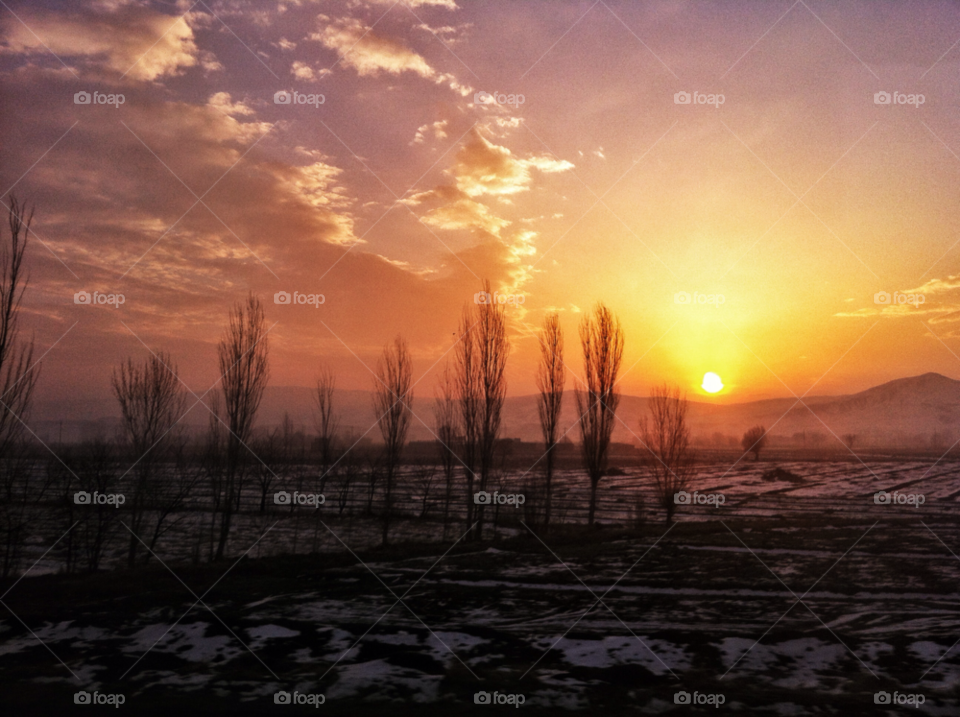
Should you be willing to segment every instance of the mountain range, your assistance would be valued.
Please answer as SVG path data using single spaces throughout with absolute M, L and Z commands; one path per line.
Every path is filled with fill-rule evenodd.
M 804 397 L 802 404 L 792 397 L 722 405 L 690 400 L 688 408 L 688 421 L 693 438 L 724 445 L 739 437 L 747 428 L 761 423 L 773 437 L 818 445 L 851 436 L 860 444 L 952 443 L 960 434 L 960 382 L 933 372 L 918 376 L 897 379 L 852 395 Z M 36 401 L 29 424 L 44 441 L 76 441 L 116 429 L 120 413 L 113 396 L 104 399 Z M 313 430 L 313 390 L 305 387 L 267 387 L 256 422 L 263 428 L 279 424 L 287 412 L 297 427 Z M 342 432 L 357 436 L 364 435 L 379 440 L 374 417 L 370 391 L 338 391 L 335 399 Z M 541 441 L 535 394 L 507 397 L 503 414 L 503 436 L 528 441 Z M 648 398 L 623 395 L 620 404 L 613 440 L 635 443 L 639 419 L 648 414 Z M 408 440 L 432 440 L 433 398 L 416 397 Z M 575 442 L 579 441 L 575 400 L 572 391 L 565 392 L 560 428 Z M 182 421 L 194 431 L 207 424 L 209 413 L 199 404 Z

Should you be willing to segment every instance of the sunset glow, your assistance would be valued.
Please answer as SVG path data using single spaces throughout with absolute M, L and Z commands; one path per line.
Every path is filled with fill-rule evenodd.
M 24 318 L 47 354 L 38 392 L 53 399 L 64 385 L 90 398 L 109 392 L 109 367 L 120 357 L 163 344 L 177 356 L 191 388 L 214 382 L 213 347 L 227 309 L 250 290 L 267 298 L 279 291 L 325 296 L 324 304 L 270 305 L 274 385 L 310 385 L 318 355 L 333 364 L 344 387 L 366 388 L 376 355 L 399 330 L 410 340 L 420 389 L 430 394 L 462 310 L 487 278 L 502 295 L 524 297 L 508 304 L 512 350 L 508 374 L 511 396 L 533 392 L 534 328 L 553 310 L 572 337 L 582 311 L 601 299 L 621 318 L 627 333 L 622 388 L 639 396 L 661 381 L 699 375 L 704 361 L 738 385 L 737 400 L 857 390 L 900 376 L 933 371 L 955 376 L 960 257 L 956 240 L 960 137 L 953 110 L 960 53 L 951 50 L 960 18 L 956 5 L 923 5 L 894 18 L 868 3 L 816 12 L 797 6 L 765 36 L 786 9 L 766 3 L 740 3 L 739 9 L 648 4 L 507 3 L 496 12 L 450 1 L 413 4 L 285 2 L 263 13 L 226 5 L 212 14 L 190 3 L 79 3 L 62 12 L 49 3 L 13 3 L 0 19 L 6 39 L 0 65 L 5 104 L 2 182 L 38 208 Z M 124 294 L 120 308 L 74 305 L 77 291 Z M 875 303 L 876 293 L 925 296 L 924 303 Z M 908 99 L 879 105 L 873 95 L 897 88 Z M 884 38 L 898 36 L 896 58 Z

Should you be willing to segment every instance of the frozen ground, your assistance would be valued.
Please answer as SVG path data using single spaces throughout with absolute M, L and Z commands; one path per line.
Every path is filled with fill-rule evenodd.
M 725 709 L 753 714 L 885 714 L 873 701 L 874 692 L 922 693 L 927 701 L 917 712 L 943 715 L 960 713 L 960 532 L 957 465 L 795 463 L 780 466 L 800 479 L 763 480 L 768 463 L 724 474 L 722 469 L 706 471 L 696 488 L 728 497 L 722 509 L 684 509 L 668 532 L 647 493 L 648 523 L 640 531 L 614 533 L 615 526 L 630 523 L 637 476 L 609 479 L 600 515 L 610 539 L 586 539 L 569 530 L 536 536 L 515 518 L 498 530 L 502 540 L 476 548 L 462 544 L 445 554 L 462 529 L 449 529 L 446 544 L 408 556 L 364 551 L 376 541 L 375 523 L 332 518 L 318 538 L 323 554 L 269 559 L 291 541 L 292 527 L 279 525 L 262 540 L 261 560 L 242 564 L 203 597 L 229 563 L 203 578 L 184 579 L 196 596 L 157 565 L 157 589 L 148 581 L 139 595 L 86 590 L 75 598 L 41 592 L 29 578 L 4 599 L 31 630 L 7 614 L 0 622 L 0 676 L 6 688 L 17 682 L 74 687 L 75 682 L 48 648 L 89 685 L 128 694 L 128 703 L 163 700 L 173 693 L 204 693 L 260 705 L 280 689 L 320 692 L 334 705 L 471 703 L 476 691 L 525 694 L 525 707 L 693 713 L 674 705 L 674 693 L 683 690 L 726 694 Z M 925 494 L 920 509 L 875 504 L 876 490 Z M 565 474 L 559 501 L 579 501 L 584 491 Z M 411 521 L 398 526 L 398 534 L 427 533 L 430 522 Z

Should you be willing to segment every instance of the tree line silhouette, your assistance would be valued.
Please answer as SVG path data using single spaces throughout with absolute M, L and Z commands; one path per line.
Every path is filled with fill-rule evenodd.
M 126 529 L 126 564 L 131 568 L 154 557 L 160 539 L 181 520 L 202 487 L 205 500 L 193 550 L 197 560 L 205 547 L 209 560 L 224 559 L 237 514 L 244 508 L 244 489 L 257 493 L 259 514 L 269 512 L 271 490 L 284 486 L 325 496 L 331 486 L 329 507 L 343 514 L 352 488 L 367 478 L 366 514 L 374 517 L 376 486 L 380 482 L 380 543 L 389 545 L 398 479 L 411 480 L 421 493 L 421 516 L 426 515 L 437 472 L 434 466 L 401 470 L 415 397 L 410 350 L 400 334 L 383 349 L 373 373 L 372 408 L 383 444 L 376 451 L 361 449 L 343 437 L 336 407 L 336 379 L 329 367 L 319 366 L 314 393 L 314 434 L 311 441 L 295 429 L 288 415 L 273 431 L 257 430 L 255 421 L 270 375 L 270 345 L 263 303 L 253 294 L 232 307 L 216 349 L 220 377 L 214 388 L 199 397 L 182 382 L 175 359 L 160 349 L 140 361 L 129 358 L 113 370 L 110 388 L 120 407 L 120 435 L 49 451 L 44 469 L 38 469 L 36 437 L 25 423 L 39 373 L 32 342 L 20 338 L 20 308 L 27 280 L 23 263 L 33 214 L 13 198 L 8 215 L 9 236 L 0 247 L 0 485 L 0 528 L 3 534 L 2 576 L 14 575 L 20 564 L 33 506 L 52 501 L 61 508 L 67 529 L 61 548 L 67 569 L 100 567 L 107 542 Z M 495 302 L 465 304 L 452 356 L 439 372 L 431 431 L 436 439 L 436 465 L 442 478 L 444 533 L 451 517 L 453 496 L 465 486 L 464 533 L 468 541 L 483 541 L 485 525 L 500 509 L 474 498 L 502 484 L 501 439 L 509 341 L 505 305 Z M 608 456 L 621 395 L 618 385 L 625 340 L 620 320 L 600 301 L 578 324 L 583 373 L 574 386 L 581 459 L 589 486 L 588 526 L 596 526 L 598 484 L 608 473 Z M 690 487 L 696 473 L 687 420 L 687 399 L 677 386 L 663 384 L 652 391 L 649 417 L 641 419 L 638 434 L 655 492 L 668 524 L 675 515 L 674 493 Z M 563 332 L 557 313 L 546 315 L 537 336 L 540 349 L 536 375 L 538 416 L 544 447 L 536 482 L 526 485 L 538 495 L 536 521 L 547 532 L 555 516 L 553 491 L 567 373 Z M 122 492 L 124 506 L 79 506 L 70 498 L 75 491 Z M 199 439 L 189 440 L 180 419 L 199 403 L 209 411 L 208 426 Z M 766 440 L 762 426 L 745 434 L 743 448 L 758 455 Z M 293 504 L 293 552 L 299 543 L 301 514 Z M 313 519 L 313 550 L 317 549 L 319 526 Z M 491 294 L 489 280 L 481 288 Z

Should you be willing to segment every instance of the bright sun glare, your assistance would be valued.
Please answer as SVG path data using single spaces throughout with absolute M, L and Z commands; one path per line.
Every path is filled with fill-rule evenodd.
M 718 393 L 724 386 L 720 377 L 715 373 L 711 372 L 707 372 L 703 378 L 702 388 L 709 393 Z

